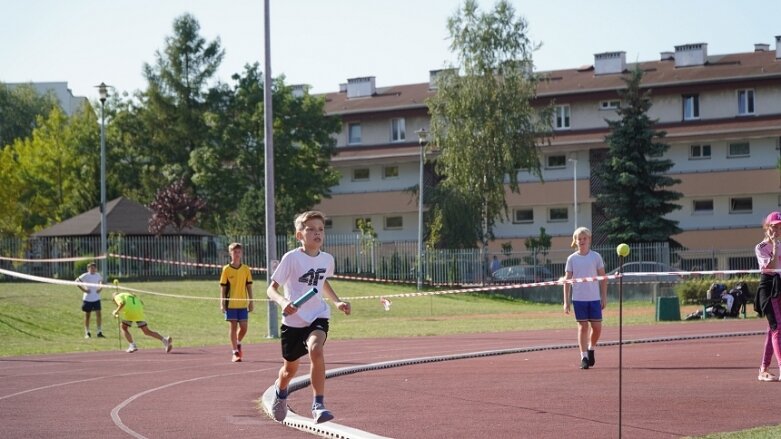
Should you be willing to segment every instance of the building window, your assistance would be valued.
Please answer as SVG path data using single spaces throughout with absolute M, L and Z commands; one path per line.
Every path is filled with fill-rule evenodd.
M 711 145 L 691 145 L 690 150 L 689 159 L 709 159 L 711 156 Z
M 730 198 L 730 213 L 752 213 L 753 209 L 753 199 L 750 197 L 741 197 L 739 198 Z
M 620 108 L 620 100 L 604 100 L 600 102 L 600 106 L 599 109 L 602 110 L 615 110 L 619 108 Z
M 733 143 L 729 144 L 728 153 L 728 157 L 732 158 L 733 157 L 748 157 L 750 154 L 750 146 L 748 142 L 741 142 L 739 143 Z
M 399 167 L 397 166 L 387 166 L 383 168 L 383 178 L 386 179 L 394 179 L 399 177 Z
M 324 224 L 325 229 L 332 229 L 333 227 L 333 223 L 332 219 L 328 218 L 326 218 Z
M 566 155 L 550 155 L 546 157 L 546 169 L 561 169 L 566 167 Z
M 699 119 L 700 115 L 699 112 L 699 95 L 682 95 L 683 109 L 683 120 L 690 120 Z
M 570 129 L 570 107 L 571 106 L 567 105 L 554 106 L 555 129 Z
M 360 144 L 362 140 L 361 125 L 360 123 L 349 123 L 348 126 L 348 144 Z
M 564 207 L 560 207 L 558 208 L 550 208 L 548 211 L 548 222 L 564 222 L 568 221 L 568 208 Z
M 738 100 L 738 115 L 750 115 L 754 114 L 754 90 L 750 89 L 743 90 L 738 90 L 737 94 Z
M 693 200 L 693 212 L 696 214 L 713 214 L 713 202 L 712 198 L 707 200 Z
M 404 141 L 406 136 L 405 131 L 405 118 L 392 118 L 391 121 L 391 141 L 396 142 Z
M 368 168 L 355 168 L 357 169 L 353 169 L 353 176 L 352 180 L 355 181 L 368 181 L 370 178 L 370 169 Z
M 403 228 L 403 216 L 392 216 L 390 217 L 384 217 L 384 228 L 387 230 L 397 230 Z
M 354 227 L 353 231 L 356 232 L 360 232 L 361 230 L 359 226 L 359 222 L 363 221 L 364 223 L 367 227 L 371 227 L 371 218 L 369 217 L 359 217 L 354 219 Z
M 535 222 L 534 221 L 533 209 L 516 209 L 513 213 L 513 223 L 520 224 L 531 223 Z

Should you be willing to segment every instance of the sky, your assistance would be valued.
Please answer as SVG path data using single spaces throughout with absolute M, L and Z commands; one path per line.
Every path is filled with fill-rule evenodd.
M 144 63 L 154 64 L 156 52 L 162 50 L 175 18 L 191 12 L 201 25 L 201 35 L 209 41 L 219 38 L 226 53 L 217 78 L 226 83 L 248 63 L 264 63 L 264 0 L 0 0 L 3 22 L 0 31 L 0 82 L 67 82 L 74 95 L 97 99 L 96 85 L 104 82 L 120 92 L 146 89 L 142 70 Z M 455 61 L 445 25 L 463 0 L 270 0 L 271 75 L 285 75 L 287 84 L 309 84 L 313 93 L 335 92 L 348 78 L 375 76 L 377 87 L 426 82 L 430 71 L 446 67 Z M 593 54 L 611 51 L 625 51 L 627 62 L 657 60 L 662 51 L 673 51 L 675 45 L 705 42 L 711 55 L 753 51 L 755 43 L 766 43 L 775 51 L 775 35 L 781 35 L 781 0 L 588 0 L 510 0 L 517 13 L 527 20 L 530 39 L 542 45 L 533 55 L 536 69 L 541 71 L 570 68 L 593 64 Z M 490 12 L 496 0 L 478 0 L 481 10 Z

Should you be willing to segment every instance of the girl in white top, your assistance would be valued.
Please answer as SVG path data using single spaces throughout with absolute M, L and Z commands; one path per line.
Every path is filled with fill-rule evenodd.
M 578 342 L 581 355 L 580 367 L 585 370 L 595 365 L 595 354 L 594 349 L 601 335 L 602 311 L 605 307 L 607 302 L 607 279 L 603 278 L 598 281 L 591 281 L 572 283 L 564 283 L 563 287 L 564 297 L 564 313 L 569 315 L 571 306 L 574 307 L 575 316 L 578 324 Z M 567 258 L 565 269 L 565 279 L 605 276 L 605 269 L 603 260 L 600 254 L 590 249 L 591 241 L 591 232 L 588 228 L 580 227 L 574 231 L 571 247 L 578 249 Z

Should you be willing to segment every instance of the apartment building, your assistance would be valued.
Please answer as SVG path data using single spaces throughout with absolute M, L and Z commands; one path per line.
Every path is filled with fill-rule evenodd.
M 672 189 L 682 193 L 680 209 L 668 215 L 684 230 L 673 238 L 690 249 L 744 249 L 760 239 L 759 225 L 766 212 L 781 208 L 781 180 L 779 170 L 781 135 L 781 36 L 776 36 L 774 49 L 770 44 L 756 44 L 751 52 L 709 56 L 707 43 L 683 44 L 661 54 L 658 60 L 638 62 L 645 74 L 642 88 L 650 91 L 653 104 L 649 115 L 658 121 L 657 129 L 667 131 L 666 141 L 671 147 L 664 155 L 675 163 L 669 174 L 682 181 Z M 349 79 L 337 92 L 325 95 L 327 113 L 343 119 L 333 165 L 343 175 L 331 198 L 317 206 L 331 216 L 328 226 L 333 234 L 355 232 L 357 218 L 369 218 L 382 241 L 417 240 L 417 197 L 410 189 L 419 183 L 420 148 L 417 130 L 428 127 L 427 97 L 436 92 L 434 81 L 437 71 L 432 71 L 430 82 L 377 88 L 374 77 Z M 622 75 L 636 67 L 635 63 L 627 63 L 624 51 L 595 54 L 593 65 L 541 73 L 548 79 L 539 85 L 536 105 L 555 105 L 553 141 L 541 149 L 544 182 L 526 172 L 519 172 L 520 193 L 507 193 L 510 218 L 496 226 L 492 250 L 498 250 L 504 242 L 521 251 L 525 238 L 539 235 L 541 226 L 552 236 L 554 248 L 565 248 L 576 225 L 594 228 L 602 219 L 594 204 L 599 181 L 592 180 L 592 171 L 607 154 L 608 119 L 615 119 L 621 102 L 617 91 L 625 87 Z M 432 164 L 427 163 L 424 173 L 427 185 L 434 180 Z

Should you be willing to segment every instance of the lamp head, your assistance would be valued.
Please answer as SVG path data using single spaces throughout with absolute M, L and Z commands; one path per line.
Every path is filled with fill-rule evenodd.
M 105 103 L 106 100 L 108 96 L 108 87 L 104 82 L 100 82 L 102 83 L 97 86 L 99 94 L 101 103 Z

